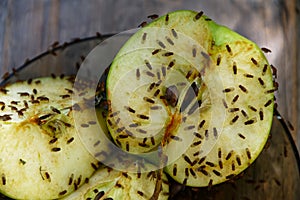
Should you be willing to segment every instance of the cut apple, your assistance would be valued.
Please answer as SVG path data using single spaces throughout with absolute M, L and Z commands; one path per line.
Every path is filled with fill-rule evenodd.
M 157 150 L 159 146 L 163 146 L 163 152 L 168 159 L 165 170 L 169 174 L 177 181 L 186 185 L 199 187 L 217 184 L 230 179 L 244 170 L 254 161 L 262 150 L 268 138 L 272 122 L 275 86 L 274 86 L 271 68 L 261 49 L 253 42 L 225 27 L 217 24 L 201 12 L 183 10 L 170 13 L 155 20 L 135 33 L 125 44 L 116 56 L 111 66 L 107 80 L 107 96 L 111 104 L 107 121 L 107 125 L 115 143 L 125 151 L 137 154 L 145 153 Z
M 66 200 L 93 199 L 120 199 L 124 200 L 141 199 L 151 199 L 156 186 L 157 178 L 158 180 L 157 173 L 153 171 L 148 173 L 143 173 L 143 174 L 123 172 L 119 171 L 106 167 L 101 167 L 89 180 L 89 181 L 76 191 L 62 199 Z M 154 199 L 163 200 L 167 200 L 169 196 L 169 187 L 167 178 L 165 174 L 163 174 L 161 182 L 162 186 L 158 196 Z
M 84 182 L 88 178 L 97 170 L 99 164 L 97 159 L 87 151 L 79 136 L 81 132 L 88 133 L 98 132 L 97 126 L 98 122 L 92 119 L 93 109 L 87 105 L 87 102 L 74 102 L 73 95 L 83 92 L 88 97 L 93 97 L 94 94 L 89 90 L 89 87 L 82 87 L 80 90 L 73 87 L 74 81 L 74 77 L 44 77 L 42 78 L 30 79 L 26 81 L 20 81 L 6 86 L 1 89 L 0 99 L 0 165 L 1 177 L 0 192 L 15 199 L 56 199 L 64 196 L 79 188 Z

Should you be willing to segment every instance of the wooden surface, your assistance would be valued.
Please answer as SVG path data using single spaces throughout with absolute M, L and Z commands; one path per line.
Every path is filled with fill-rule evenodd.
M 0 76 L 23 64 L 26 58 L 31 58 L 46 50 L 52 44 L 56 41 L 62 43 L 73 38 L 91 36 L 98 32 L 103 33 L 113 33 L 137 27 L 142 21 L 146 20 L 148 15 L 155 14 L 161 14 L 178 9 L 185 9 L 202 10 L 213 19 L 236 30 L 259 44 L 272 50 L 272 54 L 267 55 L 270 61 L 278 70 L 278 80 L 280 87 L 277 95 L 278 109 L 285 118 L 293 124 L 294 128 L 293 135 L 299 146 L 300 142 L 300 102 L 297 95 L 300 91 L 297 87 L 297 81 L 300 77 L 299 62 L 297 64 L 297 58 L 300 54 L 297 50 L 297 36 L 300 32 L 296 23 L 299 18 L 296 0 L 235 0 L 211 1 L 179 0 L 173 1 L 155 0 L 146 1 L 138 0 L 100 0 L 96 1 L 74 0 L 29 0 L 25 1 L 7 0 L 0 0 Z
M 300 91 L 298 79 L 300 78 L 299 62 L 296 57 L 300 57 L 300 51 L 297 51 L 297 37 L 300 33 L 300 30 L 297 25 L 297 20 L 299 11 L 296 0 L 225 0 L 221 1 L 213 0 L 176 0 L 172 1 L 158 0 L 92 0 L 88 1 L 82 0 L 28 0 L 24 1 L 10 0 L 0 0 L 0 77 L 24 63 L 25 59 L 33 57 L 46 50 L 56 41 L 62 43 L 74 38 L 92 36 L 99 32 L 103 34 L 108 33 L 113 33 L 137 27 L 142 21 L 147 20 L 147 16 L 155 13 L 161 15 L 169 11 L 180 9 L 202 10 L 213 19 L 220 23 L 230 27 L 256 42 L 261 46 L 271 49 L 272 53 L 267 55 L 271 63 L 277 67 L 278 73 L 279 90 L 277 94 L 278 109 L 285 119 L 291 122 L 294 128 L 293 135 L 299 146 L 300 142 L 300 102 L 297 95 Z
M 170 1 L 162 0 L 64 0 L 28 0 L 24 1 L 10 0 L 0 0 L 0 77 L 11 71 L 24 63 L 27 58 L 32 58 L 45 51 L 56 41 L 60 43 L 77 38 L 82 38 L 96 35 L 96 32 L 104 33 L 115 33 L 137 27 L 142 22 L 146 20 L 148 15 L 155 14 L 161 15 L 169 11 L 183 9 L 203 10 L 205 14 L 209 16 L 214 20 L 231 28 L 254 41 L 260 46 L 271 49 L 272 53 L 266 55 L 271 63 L 277 67 L 279 90 L 276 95 L 279 111 L 286 120 L 290 121 L 293 126 L 292 131 L 294 138 L 300 147 L 300 100 L 298 100 L 299 89 L 300 69 L 300 51 L 296 50 L 300 43 L 296 40 L 300 34 L 300 28 L 296 22 L 300 22 L 299 11 L 300 2 L 296 0 L 177 0 Z M 289 199 L 289 193 L 294 191 L 286 188 L 292 180 L 285 177 L 295 177 L 294 174 L 285 174 L 281 177 L 283 182 L 280 188 L 285 191 L 278 199 Z M 289 166 L 294 161 L 285 161 L 285 164 L 272 162 L 274 172 L 278 172 L 278 166 L 291 167 L 285 172 L 293 172 L 295 166 Z M 273 124 L 273 134 L 279 134 L 280 129 L 278 124 Z M 251 195 L 252 199 L 260 199 L 254 186 Z M 254 171 L 257 184 L 261 183 L 261 177 Z M 266 157 L 266 160 L 277 161 L 276 157 Z M 271 171 L 268 167 L 264 171 L 260 170 L 264 174 Z M 267 191 L 268 184 L 261 187 Z M 282 141 L 283 150 L 287 141 Z M 276 196 L 279 189 L 273 194 Z

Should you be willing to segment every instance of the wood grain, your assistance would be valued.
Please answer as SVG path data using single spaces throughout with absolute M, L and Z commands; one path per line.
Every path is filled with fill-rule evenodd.
M 0 0 L 0 77 L 23 64 L 27 58 L 32 58 L 47 50 L 56 40 L 60 43 L 74 39 L 92 36 L 99 32 L 103 34 L 110 33 L 115 33 L 137 27 L 142 22 L 146 20 L 148 15 L 155 14 L 161 15 L 167 12 L 180 9 L 202 10 L 214 20 L 231 28 L 254 41 L 260 46 L 271 49 L 272 53 L 266 55 L 270 62 L 277 67 L 279 90 L 276 95 L 279 111 L 285 119 L 293 125 L 292 131 L 294 139 L 300 148 L 300 103 L 298 99 L 300 92 L 300 60 L 299 41 L 300 29 L 299 24 L 300 20 L 299 11 L 300 1 L 294 0 L 211 0 L 207 1 L 195 0 L 175 0 L 171 1 L 159 0 L 89 0 L 45 0 L 41 1 L 33 0 L 20 1 L 12 0 Z
M 300 104 L 298 99 L 300 74 L 299 69 L 299 52 L 297 48 L 297 37 L 299 33 L 299 9 L 296 0 L 279 0 L 275 1 L 269 0 L 225 0 L 221 3 L 216 1 L 196 2 L 192 0 L 178 0 L 171 2 L 160 0 L 145 1 L 135 0 L 94 0 L 87 2 L 83 0 L 66 0 L 62 1 L 56 0 L 34 1 L 36 0 L 18 1 L 1 0 L 0 5 L 0 76 L 24 63 L 27 58 L 31 58 L 46 50 L 56 41 L 62 43 L 73 38 L 92 36 L 97 32 L 104 33 L 113 33 L 137 27 L 142 21 L 147 20 L 147 16 L 155 13 L 160 15 L 172 10 L 185 9 L 202 10 L 213 19 L 222 24 L 226 25 L 258 43 L 261 46 L 270 48 L 273 52 L 267 56 L 271 63 L 277 67 L 278 73 L 279 90 L 276 94 L 279 112 L 294 126 L 293 137 L 300 146 Z
M 115 33 L 137 27 L 142 21 L 147 20 L 147 16 L 155 13 L 161 15 L 169 11 L 184 9 L 202 10 L 214 20 L 233 29 L 264 47 L 270 48 L 273 52 L 267 56 L 271 64 L 277 67 L 278 81 L 280 86 L 276 96 L 279 110 L 283 117 L 293 125 L 294 130 L 292 130 L 295 141 L 300 145 L 300 104 L 298 99 L 300 71 L 299 52 L 297 48 L 297 37 L 300 33 L 298 24 L 300 20 L 299 13 L 299 1 L 293 0 L 225 0 L 221 3 L 217 1 L 202 1 L 196 2 L 192 0 L 178 0 L 170 2 L 162 0 L 143 1 L 139 0 L 92 0 L 88 2 L 81 0 L 66 0 L 62 1 L 56 0 L 34 1 L 36 0 L 19 1 L 1 0 L 0 5 L 0 76 L 24 63 L 27 58 L 32 58 L 48 49 L 56 41 L 62 43 L 78 37 L 82 38 L 94 35 L 98 32 L 103 33 Z

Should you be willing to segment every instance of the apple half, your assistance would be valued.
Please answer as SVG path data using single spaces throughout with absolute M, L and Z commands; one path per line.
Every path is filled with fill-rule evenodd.
M 201 187 L 221 183 L 234 177 L 248 167 L 257 157 L 262 150 L 268 138 L 273 118 L 274 92 L 276 88 L 273 83 L 272 70 L 266 58 L 260 48 L 253 42 L 226 27 L 217 24 L 201 12 L 197 12 L 186 10 L 182 10 L 169 13 L 153 21 L 136 32 L 125 44 L 117 54 L 111 66 L 107 79 L 107 97 L 111 104 L 107 121 L 107 125 L 111 135 L 116 144 L 125 151 L 136 154 L 140 154 L 155 151 L 162 146 L 162 151 L 168 159 L 164 170 L 177 181 L 189 186 Z

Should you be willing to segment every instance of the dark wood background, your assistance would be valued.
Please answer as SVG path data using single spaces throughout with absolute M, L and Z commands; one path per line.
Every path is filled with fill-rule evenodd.
M 49 49 L 52 44 L 57 41 L 61 44 L 76 38 L 83 38 L 96 35 L 96 31 L 103 34 L 110 33 L 115 33 L 137 27 L 142 22 L 146 20 L 148 15 L 155 14 L 161 15 L 174 10 L 183 9 L 202 10 L 214 20 L 231 28 L 254 41 L 261 47 L 266 47 L 272 50 L 272 54 L 266 54 L 270 62 L 277 67 L 279 90 L 276 95 L 279 113 L 294 126 L 290 128 L 296 142 L 300 148 L 300 103 L 298 99 L 300 92 L 300 69 L 300 62 L 299 39 L 300 33 L 299 0 L 171 0 L 73 0 L 0 0 L 0 82 L 2 76 L 23 64 L 27 58 L 32 58 Z M 289 199 L 294 195 L 292 185 L 288 183 L 296 183 L 289 177 L 294 177 L 295 166 L 290 165 L 295 162 L 289 161 L 285 164 L 280 159 L 278 166 L 288 166 L 284 171 L 291 174 L 281 174 L 283 183 L 278 191 L 274 191 L 272 199 Z M 271 173 L 273 168 L 262 164 L 265 168 L 257 167 L 254 173 L 258 181 L 263 177 Z M 272 134 L 279 134 L 279 124 L 274 123 Z M 275 166 L 277 158 L 266 158 Z M 254 198 L 257 192 L 255 188 L 250 196 Z M 285 145 L 283 140 L 281 145 Z M 280 190 L 284 191 L 281 195 Z M 273 188 L 277 188 L 276 184 Z
M 25 59 L 32 58 L 48 49 L 56 41 L 62 43 L 73 38 L 82 38 L 95 35 L 97 31 L 101 33 L 115 33 L 137 27 L 142 22 L 147 19 L 147 15 L 156 14 L 161 15 L 169 11 L 180 9 L 202 10 L 214 20 L 235 30 L 253 40 L 261 46 L 271 49 L 272 53 L 267 55 L 271 63 L 277 67 L 278 73 L 279 90 L 277 94 L 278 109 L 285 119 L 293 124 L 293 136 L 300 146 L 300 103 L 298 96 L 300 90 L 298 81 L 300 77 L 299 64 L 298 58 L 300 54 L 297 50 L 299 44 L 297 40 L 300 30 L 297 23 L 299 19 L 299 1 L 295 0 L 200 0 L 175 0 L 171 1 L 161 0 L 64 0 L 28 0 L 24 1 L 10 0 L 0 0 L 0 77 L 16 68 L 24 63 Z

